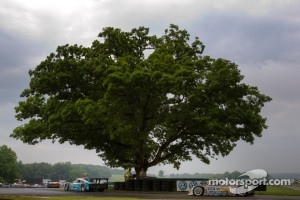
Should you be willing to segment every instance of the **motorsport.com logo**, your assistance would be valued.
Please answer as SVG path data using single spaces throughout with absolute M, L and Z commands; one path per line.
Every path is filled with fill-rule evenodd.
M 267 173 L 265 170 L 261 169 L 256 169 L 244 173 L 240 175 L 238 179 L 227 179 L 229 178 L 223 179 L 216 179 L 208 180 L 208 185 L 213 186 L 229 186 L 229 189 L 231 193 L 236 194 L 241 194 L 246 193 L 253 190 L 259 186 L 260 185 L 291 185 L 291 180 L 289 179 L 267 179 Z M 242 178 L 245 177 L 247 176 L 250 178 Z

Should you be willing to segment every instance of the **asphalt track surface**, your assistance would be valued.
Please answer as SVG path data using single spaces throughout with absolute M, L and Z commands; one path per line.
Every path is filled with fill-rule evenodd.
M 123 197 L 146 199 L 185 199 L 189 200 L 190 199 L 199 199 L 203 200 L 208 199 L 227 199 L 225 200 L 233 199 L 237 199 L 256 200 L 260 199 L 265 200 L 272 199 L 289 200 L 293 199 L 294 200 L 300 200 L 300 196 L 275 196 L 261 195 L 257 195 L 246 197 L 219 197 L 203 196 L 199 197 L 195 196 L 187 196 L 187 192 L 151 192 L 129 191 L 123 191 L 107 190 L 103 192 L 85 192 L 65 191 L 61 189 L 53 188 L 0 188 L 0 197 L 3 196 L 9 195 L 9 196 L 13 195 L 18 196 L 38 196 L 42 197 L 65 196 L 83 196 L 102 197 L 106 197 L 125 198 Z

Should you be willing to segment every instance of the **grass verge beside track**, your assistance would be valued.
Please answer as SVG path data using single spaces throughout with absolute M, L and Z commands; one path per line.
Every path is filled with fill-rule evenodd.
M 300 190 L 297 190 L 289 188 L 285 186 L 267 186 L 267 191 L 256 191 L 255 194 L 262 195 L 276 195 L 293 196 L 300 196 Z

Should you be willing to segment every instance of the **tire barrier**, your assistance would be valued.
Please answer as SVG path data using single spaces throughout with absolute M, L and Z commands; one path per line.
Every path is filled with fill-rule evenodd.
M 141 191 L 142 189 L 142 179 L 137 179 L 135 180 L 134 181 L 134 190 L 137 191 Z
M 167 191 L 172 191 L 171 187 L 172 183 L 171 185 L 171 180 L 167 179 L 164 179 L 162 182 L 162 191 L 169 192 Z
M 135 187 L 134 183 L 135 184 L 134 180 L 127 180 L 125 183 L 125 189 L 128 191 L 134 191 L 134 185 Z
M 119 190 L 125 190 L 125 182 L 120 182 L 119 185 Z
M 173 192 L 177 191 L 177 180 L 173 179 L 169 181 L 171 182 L 170 185 L 170 191 L 175 191 Z
M 153 179 L 143 179 L 142 184 L 142 191 L 153 191 Z
M 119 190 L 119 183 L 121 182 L 114 182 L 114 190 Z
M 118 190 L 137 191 L 162 191 L 167 192 L 180 191 L 182 190 L 178 190 L 177 181 L 184 182 L 188 181 L 189 182 L 193 182 L 206 181 L 209 179 L 187 179 L 157 178 L 147 178 L 143 179 L 134 179 L 128 180 L 125 182 L 114 182 L 114 190 Z
M 161 188 L 162 182 L 162 180 L 160 179 L 153 179 L 153 191 L 162 191 L 162 186 Z

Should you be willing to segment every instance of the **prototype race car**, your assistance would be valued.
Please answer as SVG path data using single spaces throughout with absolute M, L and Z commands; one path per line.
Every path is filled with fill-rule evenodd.
M 189 195 L 200 196 L 204 195 L 209 196 L 243 196 L 254 195 L 254 191 L 240 192 L 242 193 L 237 192 L 238 187 L 226 186 L 208 186 L 210 185 L 204 186 L 198 186 L 200 185 L 192 187 L 188 194 Z
M 60 188 L 61 185 L 60 182 L 48 182 L 47 185 L 48 188 Z
M 83 192 L 88 191 L 98 191 L 102 192 L 106 189 L 108 188 L 108 179 L 106 178 L 86 178 L 88 179 L 81 178 L 77 178 L 73 183 L 69 182 L 65 183 L 64 188 L 65 191 L 69 191 L 70 190 L 75 191 L 79 191 Z

